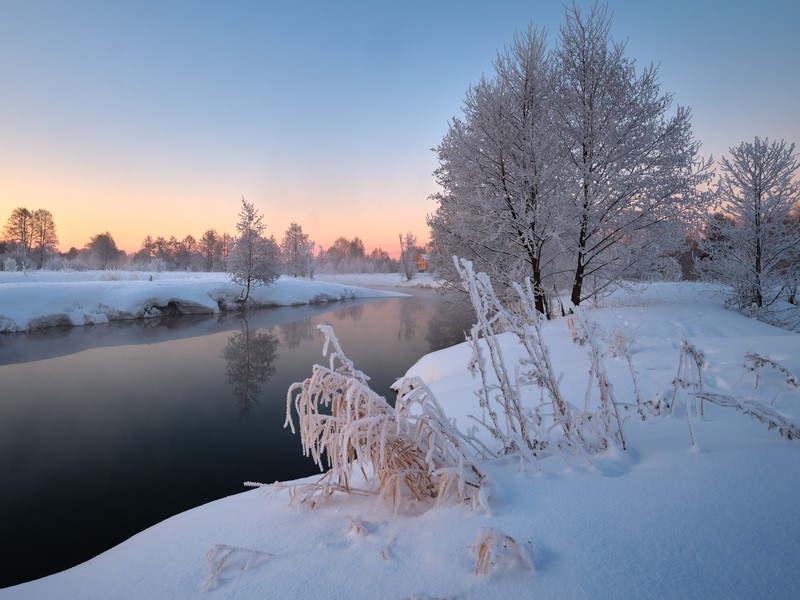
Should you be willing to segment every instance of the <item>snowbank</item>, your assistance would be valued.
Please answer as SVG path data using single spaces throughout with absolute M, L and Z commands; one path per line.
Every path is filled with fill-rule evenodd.
M 646 422 L 630 417 L 625 424 L 630 450 L 568 462 L 554 457 L 526 467 L 510 457 L 484 465 L 493 480 L 488 514 L 458 506 L 443 509 L 409 506 L 394 516 L 373 497 L 335 497 L 317 509 L 289 505 L 288 491 L 278 486 L 249 491 L 196 508 L 158 524 L 88 562 L 65 572 L 1 591 L 0 598 L 264 598 L 590 598 L 796 598 L 796 566 L 800 557 L 800 517 L 796 496 L 800 483 L 800 447 L 755 421 L 728 409 L 708 405 L 705 417 L 694 420 L 700 448 L 691 450 L 685 412 Z M 666 392 L 676 374 L 681 339 L 685 337 L 706 353 L 708 389 L 762 401 L 796 422 L 800 419 L 800 391 L 787 385 L 782 373 L 763 370 L 757 388 L 754 374 L 741 368 L 744 353 L 749 350 L 767 355 L 795 373 L 800 373 L 800 336 L 728 312 L 702 287 L 657 286 L 643 292 L 641 307 L 630 296 L 589 316 L 606 328 L 623 327 L 636 334 L 631 349 L 643 396 Z M 478 409 L 473 393 L 476 384 L 466 369 L 467 348 L 464 344 L 426 356 L 408 372 L 426 380 L 448 413 L 465 429 Z M 585 351 L 571 342 L 565 319 L 548 323 L 546 333 L 556 368 L 563 373 L 565 389 L 579 403 L 585 391 Z M 501 542 L 492 549 L 488 575 L 476 573 L 481 541 L 489 531 Z M 607 368 L 617 395 L 630 395 L 622 360 L 611 359 Z M 520 352 L 512 338 L 503 340 L 508 357 Z
M 234 306 L 243 287 L 231 282 L 227 273 L 195 273 L 173 272 L 158 273 L 115 271 L 65 272 L 31 271 L 27 272 L 0 272 L 0 332 L 14 332 L 60 325 L 82 325 L 106 323 L 110 320 L 156 317 L 166 312 L 185 314 L 216 313 Z M 334 301 L 349 298 L 369 298 L 402 294 L 367 289 L 336 283 L 282 277 L 271 286 L 257 286 L 251 289 L 249 306 L 285 306 Z
M 409 281 L 406 280 L 405 276 L 398 273 L 376 273 L 372 274 L 318 274 L 317 279 L 332 282 L 370 287 L 376 286 L 381 287 L 393 287 L 410 288 L 437 289 L 441 287 L 443 282 L 439 280 L 434 279 L 430 273 L 418 273 Z

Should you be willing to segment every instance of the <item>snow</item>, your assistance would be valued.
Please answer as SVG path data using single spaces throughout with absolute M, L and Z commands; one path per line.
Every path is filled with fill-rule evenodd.
M 729 409 L 706 404 L 706 416 L 693 420 L 699 446 L 692 450 L 685 411 L 643 422 L 631 417 L 625 423 L 629 452 L 614 449 L 590 461 L 552 457 L 526 466 L 510 456 L 482 465 L 493 480 L 487 512 L 456 505 L 443 508 L 409 505 L 394 514 L 374 497 L 338 495 L 315 509 L 290 504 L 287 490 L 278 485 L 247 491 L 174 516 L 85 563 L 61 573 L 0 591 L 0 598 L 264 598 L 564 598 L 797 598 L 796 566 L 800 557 L 800 517 L 796 496 L 800 483 L 800 445 Z M 630 350 L 644 397 L 669 391 L 677 371 L 681 340 L 685 337 L 706 354 L 708 390 L 760 400 L 796 423 L 800 420 L 800 391 L 787 385 L 782 374 L 763 368 L 757 389 L 754 375 L 741 367 L 747 350 L 768 356 L 796 374 L 800 372 L 800 336 L 726 311 L 712 288 L 700 285 L 657 284 L 610 297 L 604 307 L 588 311 L 588 316 L 605 328 L 624 327 L 636 335 Z M 408 373 L 425 379 L 451 418 L 464 430 L 479 409 L 473 393 L 477 384 L 465 368 L 470 349 L 463 344 L 424 356 Z M 584 350 L 572 343 L 565 318 L 548 323 L 545 331 L 556 368 L 564 374 L 564 390 L 582 401 L 587 363 Z M 476 573 L 482 538 L 494 532 L 498 556 L 488 574 Z M 611 359 L 607 366 L 617 396 L 630 394 L 622 359 Z M 512 338 L 502 340 L 508 357 L 521 352 Z
M 436 289 L 442 287 L 442 282 L 434 279 L 430 273 L 417 273 L 411 280 L 407 280 L 404 275 L 397 273 L 352 274 L 323 274 L 318 274 L 317 279 L 324 281 L 334 282 L 352 285 L 359 285 L 373 287 L 394 287 L 417 288 L 429 288 Z
M 181 314 L 221 312 L 221 307 L 234 307 L 243 287 L 232 282 L 229 273 L 217 273 L 106 271 L 68 272 L 29 271 L 25 272 L 0 272 L 0 332 L 16 332 L 56 325 L 70 325 L 77 326 L 106 323 L 110 320 L 159 316 L 169 304 L 177 305 Z M 251 290 L 249 306 L 284 306 L 333 301 L 345 298 L 368 298 L 399 294 L 336 283 L 282 277 L 271 286 L 257 286 Z

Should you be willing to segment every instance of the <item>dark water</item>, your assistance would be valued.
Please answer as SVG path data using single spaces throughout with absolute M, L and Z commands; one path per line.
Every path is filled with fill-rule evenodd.
M 51 331 L 34 335 L 0 335 L 0 588 L 33 579 L 79 564 L 167 517 L 209 501 L 245 490 L 242 482 L 288 480 L 316 472 L 316 467 L 301 455 L 300 439 L 283 429 L 287 386 L 310 375 L 312 363 L 323 361 L 318 323 L 332 324 L 344 348 L 359 369 L 370 375 L 373 389 L 389 397 L 389 385 L 425 353 L 461 341 L 469 320 L 430 292 L 416 297 L 352 302 L 328 306 L 272 309 L 251 312 L 246 319 L 231 314 L 202 318 L 179 317 L 156 324 L 130 322 Z

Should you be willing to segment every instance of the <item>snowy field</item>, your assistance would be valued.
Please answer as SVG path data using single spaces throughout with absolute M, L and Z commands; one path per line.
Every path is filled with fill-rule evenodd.
M 486 511 L 458 505 L 441 508 L 407 504 L 395 515 L 374 496 L 337 496 L 316 508 L 290 504 L 287 491 L 276 485 L 244 492 L 174 516 L 83 564 L 62 573 L 0 591 L 0 599 L 123 598 L 460 598 L 797 598 L 800 551 L 800 444 L 733 410 L 706 404 L 706 416 L 692 419 L 698 446 L 691 445 L 686 412 L 679 402 L 675 413 L 643 422 L 631 414 L 624 424 L 630 450 L 615 450 L 588 460 L 551 457 L 531 466 L 509 457 L 482 464 L 493 480 Z M 726 311 L 706 286 L 655 284 L 637 294 L 621 293 L 587 315 L 608 332 L 620 327 L 635 338 L 630 348 L 642 396 L 671 395 L 684 337 L 706 354 L 706 390 L 762 402 L 796 423 L 800 420 L 800 390 L 791 386 L 785 373 L 765 367 L 757 375 L 742 368 L 748 350 L 770 358 L 795 374 L 800 373 L 800 336 Z M 458 426 L 465 429 L 479 409 L 473 392 L 477 385 L 466 369 L 469 347 L 464 344 L 427 355 L 408 372 L 423 377 Z M 587 363 L 585 349 L 572 343 L 566 318 L 546 324 L 546 337 L 565 390 L 580 406 L 585 390 Z M 608 359 L 607 369 L 618 398 L 633 394 L 626 364 L 620 357 Z M 488 530 L 507 543 L 497 547 L 487 574 L 477 573 L 480 536 Z M 506 356 L 521 355 L 513 339 L 503 338 Z
M 66 272 L 29 271 L 25 272 L 0 272 L 0 332 L 15 332 L 59 325 L 78 326 L 105 323 L 110 320 L 155 317 L 174 309 L 182 314 L 215 313 L 226 307 L 234 307 L 243 287 L 231 282 L 229 273 L 106 271 Z M 282 277 L 272 285 L 251 288 L 249 306 L 282 306 L 334 301 L 347 298 L 367 298 L 398 294 L 366 289 L 349 284 Z
M 315 278 L 322 281 L 339 283 L 347 285 L 355 285 L 369 287 L 383 287 L 426 288 L 437 289 L 441 287 L 441 282 L 434 279 L 430 273 L 418 273 L 408 282 L 405 276 L 398 273 L 386 273 L 360 274 L 319 274 Z

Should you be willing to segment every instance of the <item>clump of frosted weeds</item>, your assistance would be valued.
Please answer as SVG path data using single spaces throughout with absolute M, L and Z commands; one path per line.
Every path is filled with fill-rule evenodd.
M 603 359 L 605 352 L 600 346 L 598 329 L 577 310 L 570 323 L 570 331 L 576 343 L 586 348 L 590 363 L 588 387 L 582 410 L 562 392 L 561 379 L 554 369 L 543 331 L 543 317 L 536 309 L 534 289 L 528 279 L 524 285 L 514 284 L 516 295 L 514 309 L 510 309 L 498 298 L 486 273 L 475 273 L 469 260 L 456 261 L 456 267 L 475 310 L 477 319 L 470 336 L 472 355 L 469 367 L 473 374 L 480 376 L 481 386 L 477 394 L 482 413 L 478 420 L 502 446 L 500 454 L 516 454 L 531 462 L 552 454 L 564 456 L 576 455 L 587 456 L 617 446 L 626 449 L 621 410 L 630 406 L 617 401 L 605 370 Z M 513 333 L 525 350 L 523 358 L 513 363 L 506 358 L 499 337 L 501 333 Z M 539 388 L 540 402 L 531 406 L 530 390 Z M 599 397 L 597 405 L 590 405 L 589 396 Z
M 470 547 L 475 549 L 476 555 L 476 566 L 474 571 L 475 575 L 487 575 L 497 572 L 506 572 L 521 568 L 527 570 L 533 570 L 533 564 L 529 555 L 532 548 L 525 548 L 518 543 L 516 539 L 495 528 L 483 528 L 479 531 L 475 544 Z
M 800 387 L 800 381 L 797 376 L 788 369 L 774 360 L 753 352 L 748 352 L 745 354 L 743 367 L 747 370 L 755 374 L 755 387 L 758 387 L 760 379 L 760 368 L 767 366 L 776 371 L 782 374 L 785 378 L 787 386 L 794 389 Z
M 206 555 L 207 563 L 209 570 L 209 575 L 203 586 L 205 590 L 216 589 L 220 584 L 223 573 L 230 572 L 244 571 L 257 565 L 274 555 L 270 553 L 232 546 L 225 544 L 216 544 Z
M 316 483 L 292 486 L 292 497 L 315 506 L 320 500 L 338 491 L 354 494 L 378 493 L 396 512 L 404 495 L 409 493 L 417 501 L 433 499 L 440 504 L 449 501 L 469 501 L 473 506 L 484 505 L 482 491 L 487 479 L 465 450 L 469 442 L 446 417 L 435 397 L 419 378 L 406 378 L 398 382 L 398 395 L 394 408 L 368 386 L 368 379 L 344 353 L 331 327 L 321 324 L 319 328 L 325 337 L 323 355 L 329 355 L 329 366 L 314 365 L 311 377 L 289 387 L 285 425 L 296 433 L 292 412 L 297 414 L 299 431 L 304 454 L 311 457 L 322 470 L 330 468 Z M 367 483 L 366 489 L 358 489 L 351 484 L 356 467 L 360 470 Z

